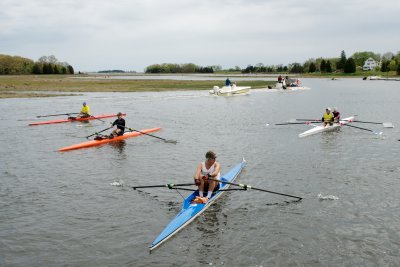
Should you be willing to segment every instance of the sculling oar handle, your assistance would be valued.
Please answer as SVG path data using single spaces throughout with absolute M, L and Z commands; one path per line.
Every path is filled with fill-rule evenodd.
M 303 198 L 292 195 L 276 192 L 268 190 L 257 188 L 250 185 L 240 184 L 233 183 L 226 181 L 216 179 L 212 179 L 212 178 L 208 180 L 211 180 L 216 181 L 222 183 L 228 184 L 240 187 L 245 189 L 246 190 L 251 189 L 259 191 L 266 192 L 279 195 L 295 198 L 299 199 L 300 200 Z
M 110 129 L 114 127 L 109 127 L 107 128 L 102 130 L 98 132 L 95 132 L 95 133 L 88 136 L 85 137 L 88 138 L 92 136 L 96 135 L 100 133 Z

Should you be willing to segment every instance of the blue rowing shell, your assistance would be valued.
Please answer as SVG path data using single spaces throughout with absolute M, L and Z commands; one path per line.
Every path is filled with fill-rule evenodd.
M 182 229 L 192 221 L 203 212 L 217 199 L 225 192 L 220 190 L 228 189 L 229 184 L 224 183 L 220 183 L 220 189 L 213 194 L 209 201 L 205 204 L 195 203 L 190 202 L 198 195 L 198 191 L 196 191 L 190 195 L 184 200 L 182 209 L 176 216 L 165 228 L 157 237 L 152 243 L 149 247 L 151 251 L 160 245 Z M 234 167 L 220 178 L 220 180 L 229 182 L 233 182 L 240 173 L 245 165 L 245 161 L 243 161 Z

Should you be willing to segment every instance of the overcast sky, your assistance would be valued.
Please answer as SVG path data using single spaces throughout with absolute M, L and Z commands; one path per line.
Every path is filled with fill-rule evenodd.
M 311 58 L 324 57 L 339 57 L 343 49 L 349 58 L 354 52 L 369 51 L 380 53 L 400 51 L 400 0 L 392 0 L 243 0 L 122 0 L 114 1 L 92 0 L 0 0 L 0 54 L 16 55 L 36 60 L 41 56 L 55 55 L 58 60 L 72 65 L 76 71 L 94 71 L 112 69 L 132 70 L 142 72 L 146 66 L 158 63 L 194 63 L 201 66 L 220 65 L 224 68 L 239 66 L 243 68 L 250 64 L 262 63 L 266 65 L 286 64 L 295 62 L 302 63 Z

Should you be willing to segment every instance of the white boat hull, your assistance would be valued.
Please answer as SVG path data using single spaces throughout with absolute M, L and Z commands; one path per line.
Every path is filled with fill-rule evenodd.
M 283 86 L 283 84 L 281 83 L 276 83 L 275 87 L 270 89 L 276 89 L 289 90 L 293 91 L 298 90 L 308 90 L 311 88 L 304 86 Z
M 315 127 L 298 135 L 300 137 L 304 137 L 316 134 L 318 133 L 331 131 L 341 127 L 341 125 L 349 123 L 353 120 L 354 120 L 354 116 L 350 116 L 352 117 L 345 118 L 341 120 L 340 121 L 339 123 L 335 123 L 332 125 L 322 126 L 324 125 L 317 125 L 319 126 L 312 125 Z
M 213 95 L 224 96 L 243 95 L 249 94 L 250 92 L 251 87 L 238 87 L 234 85 L 232 86 L 225 86 L 221 88 L 217 87 L 219 86 L 214 86 L 213 90 L 210 90 L 209 93 Z

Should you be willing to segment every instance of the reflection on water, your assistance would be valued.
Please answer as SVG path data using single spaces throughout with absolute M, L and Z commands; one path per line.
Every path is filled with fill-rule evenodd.
M 126 145 L 126 140 L 120 140 L 118 141 L 109 143 L 110 146 L 116 149 L 116 151 L 117 151 L 122 154 L 124 152 Z
M 222 212 L 223 204 L 218 202 L 214 202 L 213 205 L 208 208 L 206 215 L 204 213 L 198 217 L 198 221 L 196 223 L 196 228 L 200 233 L 199 241 L 196 246 L 196 250 L 197 249 L 203 253 L 197 254 L 197 261 L 203 264 L 209 264 L 211 260 L 216 260 L 206 256 L 213 252 L 211 251 L 219 250 L 222 245 L 223 247 L 223 240 L 222 236 L 224 231 L 220 226 L 220 219 L 227 219 L 221 216 Z

